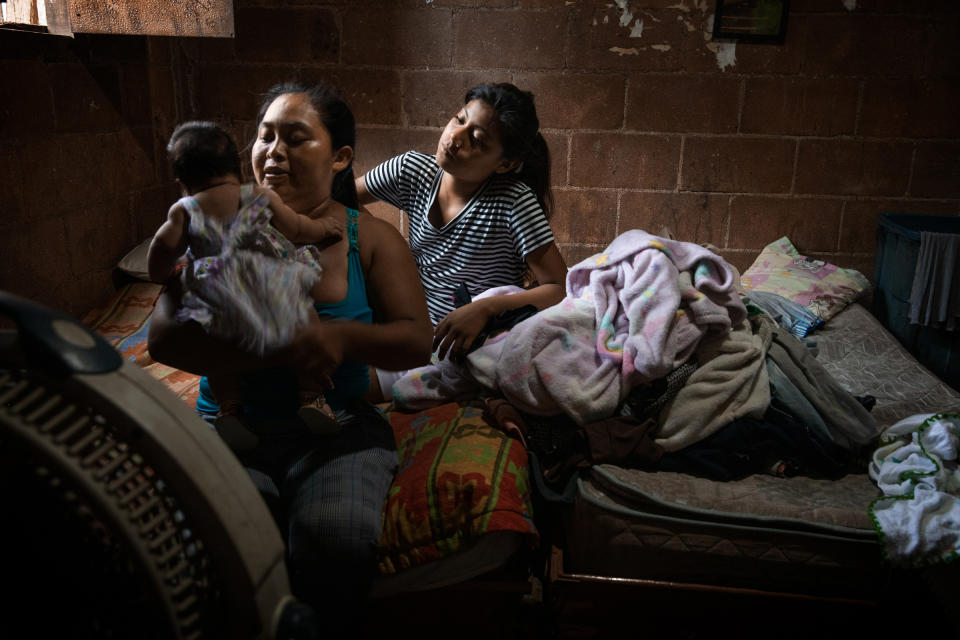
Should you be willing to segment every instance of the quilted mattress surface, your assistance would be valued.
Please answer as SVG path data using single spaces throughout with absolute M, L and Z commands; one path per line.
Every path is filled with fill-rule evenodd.
M 579 480 L 577 496 L 567 518 L 566 571 L 633 578 L 686 579 L 744 586 L 770 585 L 792 589 L 798 582 L 829 584 L 832 570 L 839 584 L 853 580 L 851 570 L 856 569 L 863 585 L 877 580 L 881 570 L 880 546 L 867 512 L 868 503 L 881 494 L 867 474 L 852 474 L 838 480 L 757 475 L 733 482 L 721 482 L 679 473 L 650 472 L 598 464 Z M 918 363 L 864 307 L 853 304 L 810 337 L 817 343 L 818 359 L 845 389 L 858 396 L 871 395 L 877 399 L 872 412 L 881 430 L 907 416 L 928 412 L 960 410 L 960 395 Z

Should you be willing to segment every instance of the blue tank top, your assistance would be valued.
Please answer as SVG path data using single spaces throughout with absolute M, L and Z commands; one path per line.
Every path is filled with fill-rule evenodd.
M 243 376 L 240 382 L 245 411 L 251 416 L 280 418 L 296 414 L 300 404 L 298 382 L 293 372 L 285 367 L 251 372 Z M 334 322 L 346 320 L 371 323 L 373 313 L 368 301 L 358 245 L 358 210 L 347 208 L 347 233 L 349 242 L 348 259 L 348 292 L 341 301 L 333 303 L 315 303 L 314 307 L 320 317 Z M 343 408 L 348 399 L 364 395 L 369 387 L 369 368 L 367 364 L 345 359 L 332 377 L 334 388 L 324 393 L 325 400 L 335 409 Z M 197 409 L 200 413 L 216 415 L 218 408 L 206 377 L 200 380 Z

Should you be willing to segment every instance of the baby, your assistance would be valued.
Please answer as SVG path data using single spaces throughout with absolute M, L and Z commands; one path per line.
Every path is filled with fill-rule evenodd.
M 194 121 L 177 126 L 167 146 L 168 156 L 183 197 L 171 206 L 166 220 L 156 232 L 147 254 L 150 278 L 161 283 L 171 276 L 184 253 L 187 261 L 181 275 L 184 293 L 176 316 L 179 321 L 195 320 L 211 335 L 230 340 L 259 355 L 290 343 L 295 331 L 309 322 L 322 270 L 315 245 L 325 246 L 339 241 L 345 232 L 342 223 L 328 219 L 313 219 L 292 211 L 273 191 L 251 184 L 241 184 L 239 155 L 235 142 L 227 132 L 213 123 Z M 220 409 L 214 426 L 231 448 L 243 450 L 256 446 L 258 439 L 245 425 L 237 377 L 230 374 L 207 378 Z M 319 392 L 302 392 L 299 415 L 313 433 L 326 434 L 340 430 L 334 415 Z M 297 248 L 293 243 L 312 243 Z

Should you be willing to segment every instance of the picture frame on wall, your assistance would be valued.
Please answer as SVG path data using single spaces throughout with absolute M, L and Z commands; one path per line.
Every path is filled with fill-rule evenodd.
M 786 34 L 789 0 L 716 0 L 712 38 L 748 42 L 782 44 Z

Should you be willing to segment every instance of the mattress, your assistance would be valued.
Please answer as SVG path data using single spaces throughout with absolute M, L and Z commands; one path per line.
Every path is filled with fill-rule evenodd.
M 594 465 L 578 479 L 576 496 L 564 515 L 564 573 L 571 575 L 677 581 L 726 587 L 760 589 L 821 596 L 871 599 L 879 596 L 895 572 L 882 562 L 880 542 L 867 513 L 868 504 L 881 493 L 865 472 L 833 480 L 804 477 L 782 478 L 759 474 L 738 481 L 721 482 L 680 473 L 648 472 L 609 465 Z M 960 395 L 920 365 L 866 309 L 854 303 L 810 337 L 817 343 L 818 359 L 845 389 L 857 396 L 872 395 L 877 401 L 872 413 L 882 429 L 904 417 L 918 413 L 960 410 Z

